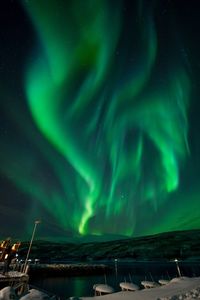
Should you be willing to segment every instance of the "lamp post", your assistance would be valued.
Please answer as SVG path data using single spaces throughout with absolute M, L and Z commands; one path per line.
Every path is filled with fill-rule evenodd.
M 31 239 L 30 242 L 27 254 L 24 265 L 23 272 L 24 274 L 26 271 L 26 269 L 30 253 L 32 245 L 34 238 L 37 225 L 41 223 L 41 222 L 40 220 L 36 220 L 34 224 L 34 226 Z
M 173 260 L 175 261 L 178 273 L 179 277 L 181 277 L 182 276 L 180 270 L 178 263 L 178 259 Z

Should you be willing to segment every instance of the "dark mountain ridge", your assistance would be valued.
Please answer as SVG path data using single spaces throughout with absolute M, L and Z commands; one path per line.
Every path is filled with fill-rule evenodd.
M 33 243 L 30 256 L 31 259 L 40 258 L 41 260 L 56 261 L 85 261 L 100 260 L 123 259 L 146 260 L 169 260 L 175 258 L 185 260 L 200 260 L 200 230 L 189 230 L 187 231 L 182 231 L 170 232 L 142 237 L 132 238 L 106 242 L 93 242 L 77 244 L 73 243 L 49 242 L 48 241 L 36 240 Z M 23 258 L 26 256 L 29 242 L 23 242 L 18 255 Z

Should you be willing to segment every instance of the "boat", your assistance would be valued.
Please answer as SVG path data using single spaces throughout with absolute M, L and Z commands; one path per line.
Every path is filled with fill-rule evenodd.
M 95 292 L 95 296 L 109 294 L 114 293 L 114 289 L 110 286 L 106 284 L 95 284 L 93 287 L 93 288 Z
M 171 280 L 161 279 L 157 281 L 162 285 L 167 285 L 170 281 Z
M 122 282 L 118 285 L 120 285 L 122 291 L 134 291 L 139 290 L 139 287 L 135 284 L 131 282 Z
M 141 285 L 143 285 L 145 289 L 159 287 L 160 286 L 157 282 L 151 281 L 141 281 Z

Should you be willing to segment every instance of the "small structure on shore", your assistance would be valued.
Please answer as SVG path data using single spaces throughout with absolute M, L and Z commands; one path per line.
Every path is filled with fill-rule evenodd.
M 26 290 L 28 285 L 29 277 L 26 273 L 20 272 L 16 270 L 17 259 L 16 255 L 18 251 L 21 244 L 21 242 L 13 243 L 11 242 L 11 238 L 7 238 L 7 239 L 1 242 L 0 245 L 0 260 L 2 268 L 2 272 L 0 275 L 0 286 L 1 288 L 6 286 L 7 285 L 11 285 L 15 288 L 22 291 Z M 13 267 L 14 266 L 12 270 L 10 270 L 10 265 L 11 263 Z
M 102 295 L 114 293 L 114 289 L 110 286 L 106 284 L 95 284 L 93 287 L 93 288 L 95 292 L 95 296 L 99 296 L 97 295 L 101 296 Z
M 11 238 L 6 238 L 8 239 L 4 240 L 0 243 L 0 262 L 5 261 L 6 258 L 7 260 L 8 255 L 10 255 L 15 256 L 17 252 L 18 251 L 21 244 L 21 242 L 19 242 L 12 244 L 11 242 Z

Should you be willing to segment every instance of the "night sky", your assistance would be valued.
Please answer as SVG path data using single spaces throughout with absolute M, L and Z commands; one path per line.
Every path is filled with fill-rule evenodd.
M 200 74 L 200 0 L 161 0 L 157 1 L 111 0 L 25 0 L 21 1 L 1 0 L 0 5 L 0 197 L 0 237 L 18 237 L 22 239 L 30 237 L 35 220 L 41 219 L 42 223 L 38 227 L 37 236 L 41 238 L 54 239 L 85 237 L 92 235 L 108 238 L 120 236 L 134 237 L 168 231 L 200 228 Z

